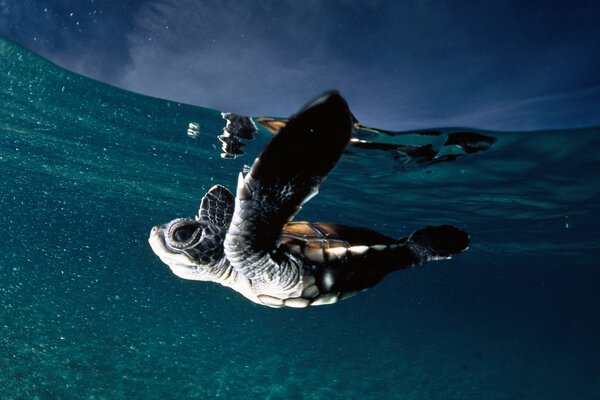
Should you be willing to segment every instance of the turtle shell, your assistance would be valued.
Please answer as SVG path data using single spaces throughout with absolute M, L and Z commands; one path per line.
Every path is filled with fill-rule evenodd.
M 363 257 L 371 250 L 381 251 L 392 245 L 398 245 L 398 240 L 368 229 L 347 226 L 338 224 L 314 223 L 299 221 L 289 223 L 284 226 L 280 239 L 280 249 L 293 255 L 304 259 L 315 265 L 324 265 L 347 260 L 353 257 Z

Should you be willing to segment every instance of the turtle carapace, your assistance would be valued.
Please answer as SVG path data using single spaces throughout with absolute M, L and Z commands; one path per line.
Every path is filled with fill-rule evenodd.
M 468 233 L 449 225 L 426 227 L 398 240 L 367 229 L 329 223 L 289 222 L 304 203 L 317 194 L 318 187 L 338 161 L 350 138 L 352 119 L 348 106 L 339 94 L 332 92 L 322 96 L 302 109 L 272 138 L 245 176 L 240 173 L 235 196 L 222 186 L 214 185 L 202 199 L 197 216 L 193 219 L 180 218 L 152 228 L 149 241 L 153 250 L 175 275 L 185 279 L 216 282 L 235 290 L 256 303 L 272 307 L 301 307 L 332 303 L 373 286 L 389 273 L 435 260 L 446 259 L 466 249 L 469 243 Z

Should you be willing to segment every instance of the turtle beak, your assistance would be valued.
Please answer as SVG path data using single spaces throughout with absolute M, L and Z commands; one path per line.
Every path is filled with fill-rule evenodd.
M 150 232 L 149 239 L 147 240 L 151 243 L 153 239 L 160 235 L 162 228 L 160 225 L 157 225 L 153 226 Z
M 154 226 L 153 226 L 150 233 L 150 237 L 154 236 L 152 235 L 157 235 L 159 230 L 160 230 L 161 226 L 160 225 L 156 225 Z
M 161 237 L 163 233 L 163 227 L 160 225 L 154 225 L 151 230 L 148 241 L 153 251 L 159 256 L 161 250 L 164 246 L 163 242 Z

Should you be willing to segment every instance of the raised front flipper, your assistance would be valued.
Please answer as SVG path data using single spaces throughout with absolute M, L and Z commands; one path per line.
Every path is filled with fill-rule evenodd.
M 272 271 L 283 260 L 278 260 L 275 250 L 283 226 L 297 213 L 301 205 L 317 193 L 319 185 L 335 165 L 349 140 L 351 131 L 351 115 L 346 103 L 338 93 L 328 93 L 307 106 L 294 116 L 289 121 L 271 140 L 258 158 L 245 178 L 240 175 L 237 189 L 234 214 L 225 242 L 225 250 L 227 257 L 236 270 L 251 279 L 260 274 L 277 275 L 277 279 L 282 279 L 282 286 L 292 282 L 298 277 L 286 276 L 287 271 L 281 270 L 276 273 Z

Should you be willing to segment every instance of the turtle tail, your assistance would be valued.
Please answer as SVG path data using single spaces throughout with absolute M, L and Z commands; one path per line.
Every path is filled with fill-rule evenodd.
M 468 233 L 451 225 L 443 225 L 439 226 L 428 226 L 413 233 L 407 240 L 405 244 L 408 249 L 410 249 L 417 261 L 416 265 L 422 264 L 431 261 L 451 258 L 453 256 L 467 249 L 469 245 L 469 237 Z

